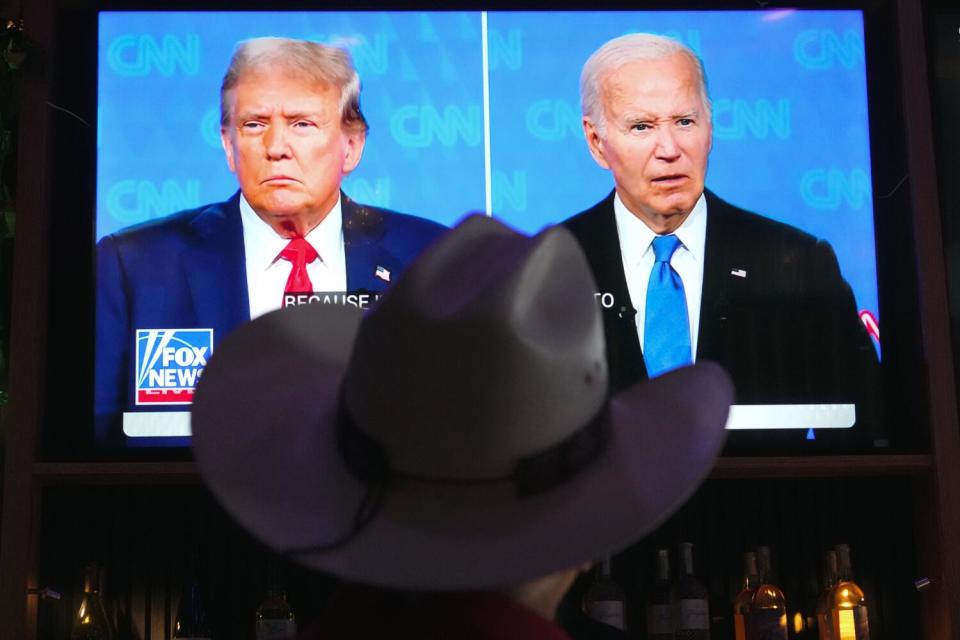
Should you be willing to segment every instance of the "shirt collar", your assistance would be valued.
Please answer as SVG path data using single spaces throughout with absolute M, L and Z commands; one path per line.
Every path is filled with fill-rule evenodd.
M 614 195 L 614 211 L 624 264 L 632 266 L 636 266 L 650 247 L 657 234 L 642 220 L 628 209 L 621 199 L 618 193 Z M 673 232 L 698 263 L 703 264 L 705 248 L 707 205 L 705 195 L 701 194 L 693 209 L 678 229 Z
M 268 269 L 276 260 L 278 256 L 290 240 L 280 235 L 268 224 L 259 217 L 241 193 L 239 202 L 244 240 L 244 248 L 247 265 L 262 271 Z M 342 242 L 342 218 L 341 197 L 339 193 L 336 203 L 324 219 L 305 236 L 305 240 L 315 249 L 322 260 L 328 262 L 340 253 Z

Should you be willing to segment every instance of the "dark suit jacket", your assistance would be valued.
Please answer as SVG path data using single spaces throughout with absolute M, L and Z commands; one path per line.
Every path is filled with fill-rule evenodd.
M 842 277 L 831 245 L 792 227 L 732 206 L 707 190 L 707 223 L 697 360 L 713 360 L 724 366 L 734 379 L 738 404 L 856 402 L 862 399 L 876 374 L 876 352 L 858 316 L 852 291 Z M 647 377 L 637 332 L 634 305 L 630 298 L 624 273 L 611 193 L 605 200 L 563 223 L 576 237 L 587 256 L 601 293 L 612 293 L 615 303 L 612 309 L 603 309 L 612 392 Z M 733 276 L 733 272 L 745 272 L 746 277 Z
M 185 211 L 101 238 L 97 248 L 97 288 L 95 408 L 98 439 L 118 436 L 118 415 L 134 405 L 133 349 L 136 329 L 213 328 L 215 345 L 236 327 L 250 319 L 243 238 L 238 192 L 229 201 Z M 345 196 L 341 197 L 348 291 L 382 292 L 389 284 L 374 275 L 378 266 L 387 269 L 394 280 L 417 254 L 446 228 L 436 223 L 407 215 L 358 204 Z

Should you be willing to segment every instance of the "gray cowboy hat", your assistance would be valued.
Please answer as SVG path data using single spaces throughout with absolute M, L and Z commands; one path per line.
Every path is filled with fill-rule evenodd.
M 274 312 L 241 327 L 222 342 L 203 373 L 192 410 L 193 444 L 199 471 L 212 492 L 238 522 L 266 544 L 310 567 L 363 583 L 403 588 L 466 589 L 503 586 L 565 569 L 623 547 L 654 528 L 685 501 L 710 471 L 725 438 L 724 426 L 734 389 L 721 367 L 708 363 L 682 368 L 609 397 L 602 322 L 589 267 L 573 236 L 558 226 L 528 238 L 487 217 L 470 217 L 420 255 L 370 313 L 342 306 L 311 305 Z

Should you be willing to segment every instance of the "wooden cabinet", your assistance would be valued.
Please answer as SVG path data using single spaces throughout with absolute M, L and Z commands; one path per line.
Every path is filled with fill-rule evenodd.
M 873 639 L 948 638 L 930 617 L 941 613 L 935 599 L 947 585 L 935 559 L 928 561 L 923 552 L 936 512 L 924 506 L 932 497 L 933 459 L 927 455 L 883 457 L 722 459 L 709 479 L 677 514 L 614 560 L 614 576 L 627 594 L 631 637 L 641 638 L 643 603 L 655 550 L 684 540 L 694 542 L 696 572 L 710 591 L 715 640 L 731 637 L 730 601 L 740 583 L 740 552 L 764 543 L 772 548 L 779 582 L 786 592 L 791 614 L 812 606 L 823 552 L 839 541 L 852 545 L 857 580 L 864 586 L 870 606 Z M 195 552 L 202 558 L 203 577 L 212 594 L 210 611 L 225 638 L 252 639 L 252 613 L 264 593 L 266 566 L 272 554 L 233 523 L 202 486 L 190 463 L 131 464 L 34 464 L 38 495 L 32 539 L 36 540 L 35 585 L 54 589 L 64 596 L 58 601 L 33 597 L 30 623 L 37 638 L 65 638 L 77 605 L 83 563 L 95 559 L 107 567 L 105 596 L 125 637 L 155 640 L 169 639 L 187 559 Z M 301 621 L 309 623 L 337 582 L 274 558 L 285 567 L 291 602 Z M 928 578 L 932 585 L 920 592 L 914 587 L 918 578 Z M 946 615 L 940 624 L 957 624 Z

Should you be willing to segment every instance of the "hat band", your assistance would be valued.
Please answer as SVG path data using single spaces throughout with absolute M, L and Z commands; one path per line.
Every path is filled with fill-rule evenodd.
M 541 494 L 566 482 L 597 459 L 606 448 L 609 438 L 609 404 L 605 403 L 589 423 L 560 442 L 536 454 L 519 458 L 513 473 L 503 477 L 463 478 L 418 475 L 391 469 L 387 452 L 381 444 L 358 426 L 348 410 L 341 389 L 336 428 L 337 446 L 347 469 L 365 486 L 364 496 L 357 507 L 350 529 L 340 536 L 327 542 L 281 551 L 288 556 L 328 552 L 347 544 L 369 524 L 379 511 L 384 494 L 394 479 L 412 480 L 417 482 L 452 485 L 477 485 L 510 482 L 514 485 L 518 497 L 523 498 Z
M 548 491 L 566 482 L 591 463 L 605 450 L 609 437 L 608 402 L 586 425 L 563 440 L 538 453 L 522 457 L 518 460 L 512 473 L 505 476 L 469 478 L 421 475 L 391 468 L 388 453 L 378 441 L 360 428 L 341 398 L 336 429 L 338 448 L 346 467 L 359 481 L 367 485 L 388 484 L 393 478 L 426 483 L 452 485 L 477 485 L 509 482 L 514 485 L 518 497 L 528 497 Z

